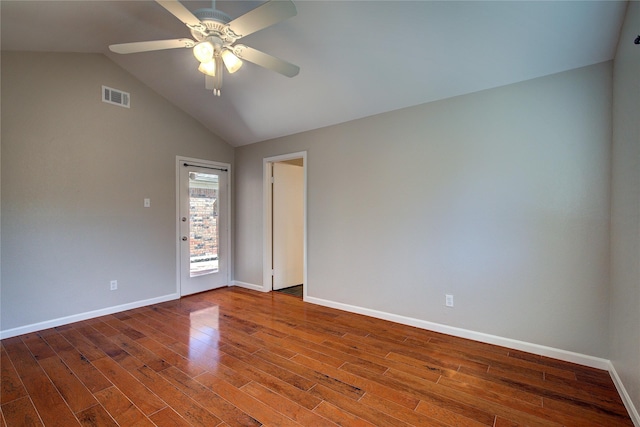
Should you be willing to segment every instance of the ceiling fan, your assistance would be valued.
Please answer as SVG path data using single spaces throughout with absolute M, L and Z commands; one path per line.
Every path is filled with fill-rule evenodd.
M 205 87 L 213 91 L 214 95 L 219 96 L 222 85 L 223 63 L 230 74 L 236 72 L 242 65 L 242 59 L 292 78 L 299 73 L 299 67 L 290 63 L 247 46 L 234 43 L 241 38 L 297 15 L 296 7 L 291 0 L 270 0 L 245 14 L 233 20 L 227 14 L 216 9 L 214 0 L 211 8 L 198 9 L 192 13 L 177 0 L 155 0 L 163 7 L 186 25 L 195 41 L 188 38 L 127 43 L 110 45 L 109 49 L 115 53 L 126 54 L 177 48 L 193 48 L 194 55 L 200 63 L 198 70 L 205 74 Z

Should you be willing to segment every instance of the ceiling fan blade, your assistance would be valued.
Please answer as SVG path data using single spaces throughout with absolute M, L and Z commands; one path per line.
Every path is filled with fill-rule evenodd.
M 230 22 L 228 26 L 233 32 L 241 38 L 260 30 L 268 27 L 296 15 L 297 11 L 295 6 L 291 0 L 271 0 L 256 8 Z
M 175 0 L 155 0 L 159 4 L 181 21 L 187 25 L 193 27 L 203 26 L 202 25 L 199 19 L 195 16 L 183 5 L 179 1 Z
M 153 41 L 137 42 L 110 45 L 109 49 L 113 52 L 121 54 L 126 54 L 143 52 L 179 48 L 188 48 L 192 47 L 196 44 L 193 40 L 185 38 L 180 39 L 162 40 Z
M 255 49 L 242 45 L 235 45 L 233 51 L 233 53 L 237 56 L 242 59 L 289 77 L 294 77 L 299 73 L 300 69 L 299 67 L 295 65 Z

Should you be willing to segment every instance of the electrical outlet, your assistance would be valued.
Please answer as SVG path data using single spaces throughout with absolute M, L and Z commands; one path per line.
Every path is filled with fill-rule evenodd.
M 151 206 L 151 202 L 149 198 L 145 198 L 143 202 L 143 204 L 145 208 L 149 208 Z
M 453 307 L 454 305 L 453 295 L 449 294 L 446 294 L 445 297 L 445 305 L 448 307 Z
M 110 290 L 117 290 L 118 286 L 117 280 L 114 280 L 110 281 Z

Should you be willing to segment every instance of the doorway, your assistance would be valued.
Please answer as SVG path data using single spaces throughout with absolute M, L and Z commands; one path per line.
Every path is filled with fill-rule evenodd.
M 264 253 L 263 268 L 264 274 L 263 291 L 279 290 L 289 294 L 300 295 L 305 298 L 307 294 L 306 269 L 306 152 L 300 152 L 281 156 L 272 157 L 264 159 L 264 195 Z
M 230 165 L 194 159 L 177 158 L 177 256 L 178 286 L 179 294 L 183 296 L 227 286 L 229 282 L 229 195 L 228 176 Z

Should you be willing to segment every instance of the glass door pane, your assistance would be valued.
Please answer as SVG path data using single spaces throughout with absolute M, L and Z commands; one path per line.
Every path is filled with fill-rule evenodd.
M 218 222 L 219 218 L 219 175 L 212 173 L 189 172 L 189 209 L 190 277 L 199 276 L 218 272 L 219 266 L 218 252 L 220 239 Z

